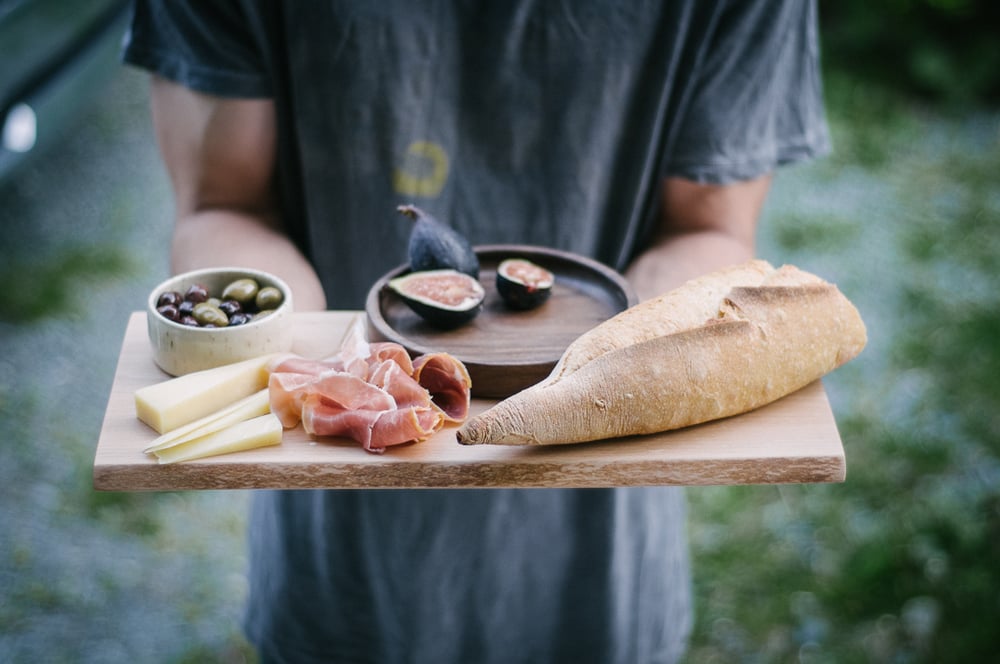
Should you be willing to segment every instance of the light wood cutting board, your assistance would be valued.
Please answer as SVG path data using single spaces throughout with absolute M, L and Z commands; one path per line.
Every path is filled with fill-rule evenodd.
M 111 491 L 338 488 L 551 487 L 561 488 L 666 485 L 709 485 L 838 482 L 845 480 L 846 466 L 843 447 L 823 384 L 819 381 L 770 405 L 747 414 L 673 432 L 631 438 L 552 447 L 462 446 L 455 441 L 456 426 L 446 428 L 425 442 L 396 447 L 381 455 L 370 454 L 352 442 L 339 439 L 312 439 L 300 428 L 285 430 L 282 445 L 171 465 L 162 465 L 141 450 L 158 435 L 135 417 L 133 396 L 136 389 L 169 378 L 153 364 L 146 333 L 145 313 L 137 312 L 130 317 L 95 454 L 93 474 L 94 489 Z M 296 352 L 309 357 L 321 357 L 335 352 L 348 326 L 361 312 L 295 313 Z M 473 412 L 481 412 L 494 402 L 474 399 Z

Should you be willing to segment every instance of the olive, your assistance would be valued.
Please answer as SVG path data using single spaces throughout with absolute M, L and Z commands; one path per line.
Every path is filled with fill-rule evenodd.
M 212 325 L 218 327 L 224 327 L 228 325 L 228 317 L 217 307 L 204 302 L 196 305 L 193 314 L 194 318 L 202 325 Z
M 207 303 L 212 305 L 213 306 L 217 307 L 221 304 L 221 300 L 219 298 L 215 297 L 209 297 L 206 301 Z
M 194 284 L 189 287 L 184 296 L 185 300 L 197 303 L 205 302 L 209 298 L 209 294 L 206 288 L 199 284 Z
M 267 309 L 257 312 L 254 316 L 254 318 L 260 318 L 264 317 L 273 313 L 275 311 L 272 309 Z
M 156 308 L 157 312 L 165 318 L 172 321 L 177 322 L 181 317 L 177 306 L 170 304 L 166 304 Z
M 195 327 L 199 327 L 200 325 L 198 321 L 191 315 L 183 315 L 179 322 L 182 324 Z
M 157 308 L 170 305 L 176 307 L 183 300 L 183 296 L 178 291 L 166 291 L 159 296 L 157 302 Z
M 224 300 L 216 305 L 221 310 L 231 319 L 234 314 L 242 312 L 242 306 L 237 300 Z M 232 324 L 232 319 L 229 323 Z
M 189 300 L 184 300 L 177 307 L 180 315 L 183 317 L 192 315 L 195 305 L 195 303 Z
M 271 286 L 261 288 L 255 299 L 255 304 L 259 310 L 272 310 L 280 306 L 283 300 L 283 296 L 281 292 L 278 288 Z
M 226 300 L 231 299 L 235 300 L 243 304 L 253 302 L 259 291 L 259 285 L 254 279 L 248 278 L 243 278 L 234 281 L 225 287 L 222 294 L 222 299 Z
M 252 315 L 242 312 L 236 312 L 230 316 L 229 321 L 229 327 L 241 325 L 248 323 L 252 320 Z

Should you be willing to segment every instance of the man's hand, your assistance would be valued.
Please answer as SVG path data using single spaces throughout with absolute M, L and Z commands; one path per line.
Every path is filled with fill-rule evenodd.
M 690 279 L 729 265 L 746 261 L 754 257 L 757 222 L 770 186 L 771 176 L 766 176 L 758 179 L 726 185 L 704 185 L 678 178 L 667 178 L 663 185 L 662 222 L 650 245 L 628 268 L 626 274 L 642 301 L 662 294 Z
M 297 310 L 323 310 L 326 303 L 321 284 L 311 265 L 283 231 L 274 180 L 276 157 L 276 123 L 273 101 L 265 99 L 223 99 L 201 94 L 161 78 L 154 77 L 152 87 L 153 118 L 162 155 L 171 179 L 175 197 L 176 214 L 171 263 L 174 273 L 205 267 L 231 265 L 256 268 L 276 274 L 290 284 Z

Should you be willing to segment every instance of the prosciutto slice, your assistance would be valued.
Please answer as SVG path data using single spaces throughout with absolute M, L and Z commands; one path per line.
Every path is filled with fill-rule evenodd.
M 369 379 L 371 383 L 381 388 L 391 395 L 399 408 L 414 406 L 432 408 L 432 396 L 412 375 L 408 373 L 394 361 L 386 361 L 377 367 L 372 373 Z
M 341 371 L 345 370 L 344 362 L 338 358 L 331 358 L 324 360 L 317 360 L 309 359 L 294 355 L 286 355 L 273 364 L 270 368 L 271 373 L 292 373 L 314 375 L 318 375 L 331 370 Z
M 356 325 L 348 333 L 338 354 L 319 360 L 289 354 L 277 359 L 270 368 L 269 391 L 271 409 L 287 429 L 300 424 L 309 435 L 321 437 L 342 437 L 354 440 L 369 452 L 382 453 L 390 446 L 426 440 L 447 423 L 461 423 L 468 415 L 471 385 L 467 370 L 461 362 L 446 353 L 427 354 L 413 360 L 403 346 L 390 342 L 368 343 L 364 338 L 363 329 Z
M 294 428 L 300 421 L 304 402 L 318 378 L 315 374 L 271 372 L 268 384 L 270 408 L 271 412 L 278 417 L 284 428 Z
M 370 344 L 369 366 L 373 367 L 390 360 L 395 362 L 407 374 L 412 375 L 414 371 L 413 363 L 408 352 L 402 345 L 392 342 L 379 342 Z
M 440 352 L 418 356 L 414 361 L 414 379 L 429 392 L 434 405 L 448 422 L 463 423 L 468 416 L 471 400 L 471 378 L 464 364 L 449 354 Z

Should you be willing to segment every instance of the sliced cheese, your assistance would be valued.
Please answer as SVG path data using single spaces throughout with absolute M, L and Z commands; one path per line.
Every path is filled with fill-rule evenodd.
M 261 357 L 181 376 L 139 389 L 135 394 L 135 404 L 137 417 L 158 432 L 162 434 L 211 414 L 238 400 L 251 395 L 265 388 L 268 380 L 267 366 L 273 356 L 267 355 Z
M 163 434 L 151 442 L 143 451 L 150 453 L 192 440 L 223 429 L 237 423 L 248 419 L 270 413 L 269 390 L 265 388 L 220 410 Z
M 161 464 L 167 464 L 281 444 L 283 428 L 279 419 L 273 413 L 243 421 L 216 432 L 176 445 L 155 452 Z

